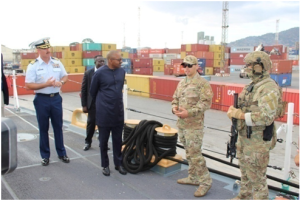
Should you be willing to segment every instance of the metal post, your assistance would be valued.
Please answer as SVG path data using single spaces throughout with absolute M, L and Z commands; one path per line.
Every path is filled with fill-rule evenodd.
M 127 107 L 128 99 L 127 101 L 128 97 L 127 90 L 127 85 L 126 80 L 123 88 L 123 97 L 124 111 L 124 120 L 127 120 L 128 118 L 127 112 L 127 108 L 128 106 Z
M 14 108 L 17 110 L 15 111 L 20 111 L 18 97 L 17 90 L 16 81 L 16 77 L 15 70 L 13 70 L 13 74 L 12 78 L 13 82 L 13 86 L 14 102 Z
M 291 159 L 291 155 L 292 139 L 293 121 L 294 107 L 294 103 L 288 103 L 287 123 L 287 131 L 286 140 L 285 153 L 284 170 L 284 177 L 283 179 L 287 180 L 289 179 L 289 175 Z

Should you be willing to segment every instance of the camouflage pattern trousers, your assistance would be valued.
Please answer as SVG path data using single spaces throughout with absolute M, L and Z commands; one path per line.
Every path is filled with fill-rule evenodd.
M 200 183 L 200 185 L 204 185 L 209 186 L 212 184 L 212 180 L 210 176 L 210 174 L 207 167 L 206 166 L 206 162 L 203 156 L 202 155 L 202 151 L 201 151 L 203 136 L 204 134 L 203 129 L 198 130 L 188 129 L 179 129 L 178 135 L 179 135 L 180 142 L 182 142 L 186 152 L 186 157 L 189 164 L 188 175 L 189 173 L 188 178 L 192 181 L 196 183 Z
M 245 136 L 238 136 L 238 141 L 236 145 L 237 149 L 237 156 L 239 160 L 239 164 L 241 173 L 241 186 L 240 191 L 238 197 L 241 199 L 248 199 L 246 200 L 253 199 L 258 200 L 262 200 L 269 199 L 268 196 L 269 191 L 268 190 L 266 173 L 267 171 L 267 166 L 269 162 L 269 149 L 270 143 L 262 140 L 262 139 L 258 141 L 253 132 L 251 138 L 249 139 Z

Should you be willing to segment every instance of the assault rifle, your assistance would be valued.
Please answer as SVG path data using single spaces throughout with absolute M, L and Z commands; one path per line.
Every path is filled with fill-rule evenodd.
M 232 118 L 232 123 L 231 130 L 230 141 L 227 142 L 227 151 L 226 156 L 228 159 L 230 155 L 230 163 L 232 163 L 234 157 L 235 159 L 236 155 L 236 145 L 235 145 L 237 141 L 238 136 L 237 125 L 237 120 L 236 118 Z M 234 93 L 234 107 L 237 108 L 238 108 L 238 93 Z

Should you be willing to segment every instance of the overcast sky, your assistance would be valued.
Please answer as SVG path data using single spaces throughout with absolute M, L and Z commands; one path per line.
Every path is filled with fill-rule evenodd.
M 204 31 L 205 35 L 214 36 L 216 44 L 220 43 L 222 31 L 221 27 L 222 23 L 222 1 L 132 1 L 128 0 L 118 1 L 112 1 L 88 0 L 80 1 L 58 0 L 45 1 L 37 0 L 7 0 L 1 2 L 1 43 L 7 47 L 15 49 L 28 48 L 29 43 L 44 37 L 50 37 L 50 43 L 54 46 L 66 46 L 73 42 L 81 42 L 85 38 L 91 38 L 94 42 L 103 43 L 116 43 L 118 49 L 122 48 L 125 35 L 125 46 L 137 47 L 138 35 L 138 7 L 140 7 L 140 43 L 143 48 L 145 46 L 153 48 L 180 48 L 180 43 L 188 44 L 197 42 L 197 32 Z M 276 31 L 276 19 L 280 19 L 279 27 L 279 31 L 285 30 L 295 27 L 299 27 L 299 1 L 229 1 L 228 30 L 228 43 L 249 36 L 257 36 Z

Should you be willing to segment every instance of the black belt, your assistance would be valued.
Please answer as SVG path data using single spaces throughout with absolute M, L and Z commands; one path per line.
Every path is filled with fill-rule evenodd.
M 59 92 L 55 93 L 47 94 L 40 93 L 37 93 L 37 95 L 45 96 L 52 97 L 53 97 L 59 94 Z

